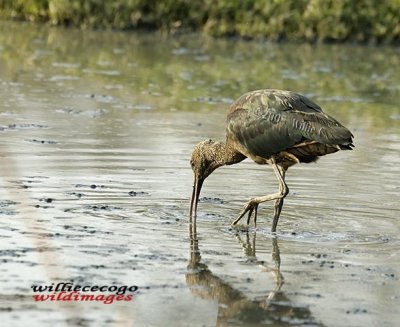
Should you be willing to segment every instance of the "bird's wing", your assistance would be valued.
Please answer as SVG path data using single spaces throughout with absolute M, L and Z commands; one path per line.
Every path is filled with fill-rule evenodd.
M 352 146 L 352 133 L 333 118 L 324 113 L 320 107 L 304 96 L 288 91 L 268 90 L 252 91 L 243 95 L 230 107 L 227 118 L 227 133 L 232 135 L 253 154 L 259 156 L 267 158 L 274 154 L 287 149 L 305 141 L 314 141 L 325 144 L 331 144 L 346 147 Z

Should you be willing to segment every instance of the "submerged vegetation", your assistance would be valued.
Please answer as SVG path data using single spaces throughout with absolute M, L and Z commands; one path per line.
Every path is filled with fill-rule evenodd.
M 15 19 L 49 23 L 54 25 L 77 26 L 84 28 L 127 29 L 157 29 L 173 32 L 184 30 L 201 31 L 213 36 L 238 36 L 246 38 L 267 38 L 273 40 L 307 41 L 312 42 L 321 41 L 338 42 L 349 41 L 379 43 L 400 43 L 400 0 L 363 0 L 359 1 L 349 0 L 243 0 L 239 1 L 225 0 L 162 0 L 116 0 L 112 1 L 90 0 L 0 0 L 0 18 Z

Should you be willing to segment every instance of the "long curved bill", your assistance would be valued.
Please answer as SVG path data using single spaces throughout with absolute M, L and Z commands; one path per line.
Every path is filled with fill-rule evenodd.
M 190 218 L 195 218 L 197 215 L 197 207 L 200 194 L 204 179 L 199 179 L 196 175 L 195 177 L 192 194 L 190 204 Z

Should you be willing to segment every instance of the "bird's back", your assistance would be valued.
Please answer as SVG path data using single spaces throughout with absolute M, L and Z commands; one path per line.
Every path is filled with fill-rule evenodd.
M 290 91 L 264 89 L 247 93 L 238 98 L 230 107 L 227 116 L 227 141 L 236 147 L 239 151 L 255 160 L 259 158 L 267 159 L 274 155 L 284 152 L 292 153 L 299 161 L 309 162 L 314 160 L 319 156 L 342 149 L 351 149 L 353 136 L 350 131 L 333 118 L 324 113 L 319 106 L 304 96 Z

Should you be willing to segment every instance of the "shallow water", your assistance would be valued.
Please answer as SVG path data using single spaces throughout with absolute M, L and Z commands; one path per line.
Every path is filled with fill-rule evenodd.
M 400 162 L 400 110 L 398 103 L 400 76 L 395 68 L 399 66 L 400 50 L 396 48 L 380 48 L 345 45 L 292 45 L 207 39 L 197 35 L 170 37 L 154 34 L 79 31 L 2 22 L 0 26 L 0 168 L 0 317 L 5 326 L 62 326 L 126 326 L 397 326 L 400 316 L 400 224 L 399 220 Z M 235 232 L 228 227 L 246 200 L 253 196 L 275 192 L 277 185 L 272 170 L 248 161 L 218 170 L 205 182 L 195 231 L 189 228 L 188 204 L 193 178 L 188 161 L 193 145 L 205 138 L 223 138 L 226 107 L 243 92 L 260 88 L 280 88 L 296 90 L 309 96 L 354 132 L 356 148 L 321 158 L 317 164 L 300 165 L 289 170 L 287 177 L 290 193 L 285 202 L 276 237 L 270 234 L 272 204 L 261 205 L 257 229 Z M 108 304 L 90 302 L 34 302 L 31 285 L 46 285 L 70 280 L 85 285 L 138 285 L 133 300 Z

